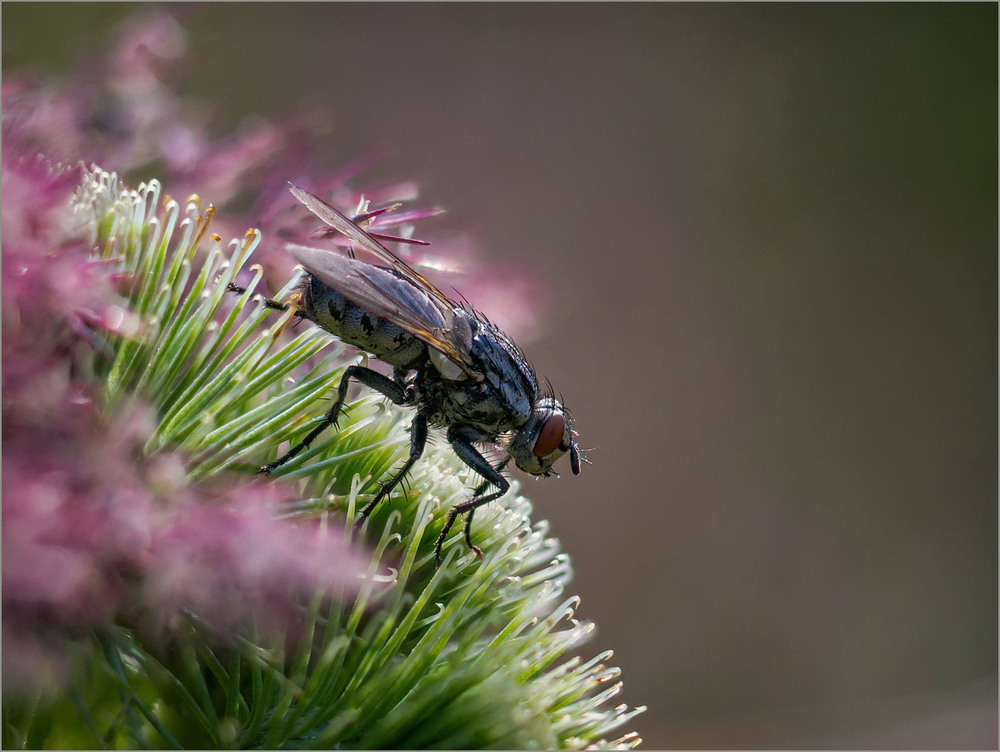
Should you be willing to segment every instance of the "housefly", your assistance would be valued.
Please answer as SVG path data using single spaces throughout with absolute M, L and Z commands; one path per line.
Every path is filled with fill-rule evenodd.
M 362 509 L 355 527 L 359 527 L 375 508 L 401 482 L 425 449 L 429 426 L 445 427 L 449 444 L 460 459 L 484 479 L 471 498 L 452 507 L 435 544 L 435 557 L 440 565 L 442 546 L 458 515 L 465 515 L 465 543 L 482 559 L 483 551 L 471 541 L 471 524 L 475 509 L 506 494 L 510 484 L 501 473 L 511 460 L 520 469 L 534 475 L 551 475 L 553 463 L 568 450 L 573 474 L 580 473 L 580 453 L 569 413 L 555 396 L 541 392 L 534 370 L 511 339 L 470 307 L 453 302 L 347 216 L 314 195 L 290 183 L 291 193 L 324 223 L 351 242 L 347 254 L 289 243 L 286 248 L 306 271 L 292 298 L 297 314 L 393 367 L 393 378 L 357 364 L 345 369 L 334 404 L 308 435 L 281 457 L 257 471 L 266 476 L 301 453 L 327 428 L 337 424 L 352 378 L 377 391 L 396 404 L 417 408 L 410 429 L 410 452 L 404 465 Z M 497 447 L 505 457 L 494 467 L 479 450 L 481 445 Z M 367 252 L 377 263 L 366 263 L 355 256 L 356 249 Z M 286 311 L 289 305 L 267 300 L 267 306 Z M 230 284 L 230 290 L 244 294 L 245 290 Z

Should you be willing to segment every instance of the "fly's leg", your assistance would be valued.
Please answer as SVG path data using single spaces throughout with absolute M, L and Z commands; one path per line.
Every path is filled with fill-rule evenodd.
M 485 492 L 486 488 L 491 484 L 491 480 L 483 480 L 477 488 L 472 492 L 475 497 Z M 507 457 L 496 466 L 495 469 L 496 473 L 501 473 L 511 461 L 511 457 Z
M 338 397 L 334 404 L 328 411 L 321 422 L 301 441 L 274 462 L 259 469 L 256 475 L 270 475 L 274 470 L 290 461 L 307 448 L 328 427 L 336 424 L 345 401 L 350 379 L 354 378 L 369 387 L 379 392 L 396 404 L 401 405 L 407 403 L 403 387 L 381 374 L 365 367 L 353 365 L 347 368 L 338 387 Z
M 457 504 L 452 507 L 435 544 L 435 556 L 438 566 L 441 562 L 441 550 L 448 533 L 459 514 L 468 514 L 470 519 L 466 521 L 465 533 L 466 543 L 482 559 L 484 555 L 481 549 L 471 542 L 471 517 L 476 508 L 503 496 L 509 489 L 509 482 L 484 458 L 474 446 L 472 442 L 481 438 L 477 432 L 467 429 L 451 427 L 448 432 L 448 439 L 453 449 L 460 459 L 484 478 L 486 482 L 476 489 L 476 494 L 471 500 Z M 492 493 L 480 495 L 487 485 L 495 486 L 498 490 Z
M 375 497 L 365 505 L 355 523 L 355 529 L 359 529 L 380 501 L 386 498 L 396 485 L 400 483 L 409 471 L 414 463 L 421 457 L 425 447 L 428 433 L 426 418 L 422 415 L 418 414 L 411 423 L 411 441 L 409 457 L 402 469 L 388 481 L 381 483 L 381 489 Z
M 262 298 L 263 304 L 268 308 L 283 312 L 288 310 L 289 305 L 267 298 Z M 247 292 L 247 288 L 240 287 L 230 282 L 227 286 L 227 291 L 242 295 Z
M 483 558 L 482 550 L 474 544 L 471 539 L 471 526 L 475 510 L 475 508 L 470 508 L 466 515 L 464 530 L 464 536 L 467 544 L 470 549 L 477 553 L 479 558 Z M 486 488 L 491 484 L 491 481 L 485 480 L 473 491 L 473 496 L 477 497 L 485 492 Z M 512 458 L 508 457 L 499 463 L 495 469 L 497 473 L 502 472 L 509 463 Z M 438 550 L 438 563 L 440 563 L 440 555 Z

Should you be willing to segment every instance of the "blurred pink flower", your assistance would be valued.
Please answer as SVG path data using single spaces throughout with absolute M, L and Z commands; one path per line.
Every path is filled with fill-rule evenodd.
M 66 639 L 118 623 L 161 637 L 184 612 L 223 632 L 237 631 L 249 624 L 280 628 L 294 622 L 307 595 L 324 590 L 356 591 L 367 564 L 345 547 L 339 536 L 323 536 L 317 524 L 278 519 L 278 500 L 293 495 L 279 483 L 255 483 L 227 477 L 192 486 L 186 479 L 183 456 L 169 450 L 146 456 L 143 449 L 156 424 L 152 409 L 138 402 L 106 408 L 94 357 L 109 347 L 103 338 L 111 332 L 128 337 L 141 331 L 141 323 L 116 292 L 118 282 L 112 264 L 93 260 L 69 207 L 69 199 L 80 178 L 80 170 L 54 167 L 41 158 L 20 156 L 17 147 L 4 140 L 2 167 L 3 211 L 2 244 L 2 401 L 2 575 L 4 687 L 25 688 L 57 673 Z

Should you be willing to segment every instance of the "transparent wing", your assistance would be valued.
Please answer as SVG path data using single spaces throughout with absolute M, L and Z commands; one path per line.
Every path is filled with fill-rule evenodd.
M 322 221 L 347 237 L 350 241 L 373 255 L 419 287 L 423 288 L 443 310 L 451 311 L 455 306 L 447 297 L 425 278 L 396 256 L 344 214 L 318 197 L 289 182 L 291 193 Z
M 357 305 L 400 326 L 452 360 L 467 374 L 480 381 L 483 376 L 472 369 L 471 347 L 472 331 L 466 318 L 455 313 L 456 306 L 424 278 L 395 256 L 344 215 L 315 196 L 291 184 L 292 194 L 326 223 L 346 236 L 349 240 L 388 264 L 388 268 L 368 264 L 333 251 L 292 244 L 285 246 L 289 253 L 313 275 Z

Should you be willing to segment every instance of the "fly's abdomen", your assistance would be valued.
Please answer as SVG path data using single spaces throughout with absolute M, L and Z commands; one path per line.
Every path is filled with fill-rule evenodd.
M 349 301 L 341 294 L 311 275 L 302 290 L 302 311 L 313 321 L 345 342 L 356 346 L 395 367 L 413 368 L 421 364 L 426 358 L 426 345 L 416 337 L 397 325 Z

